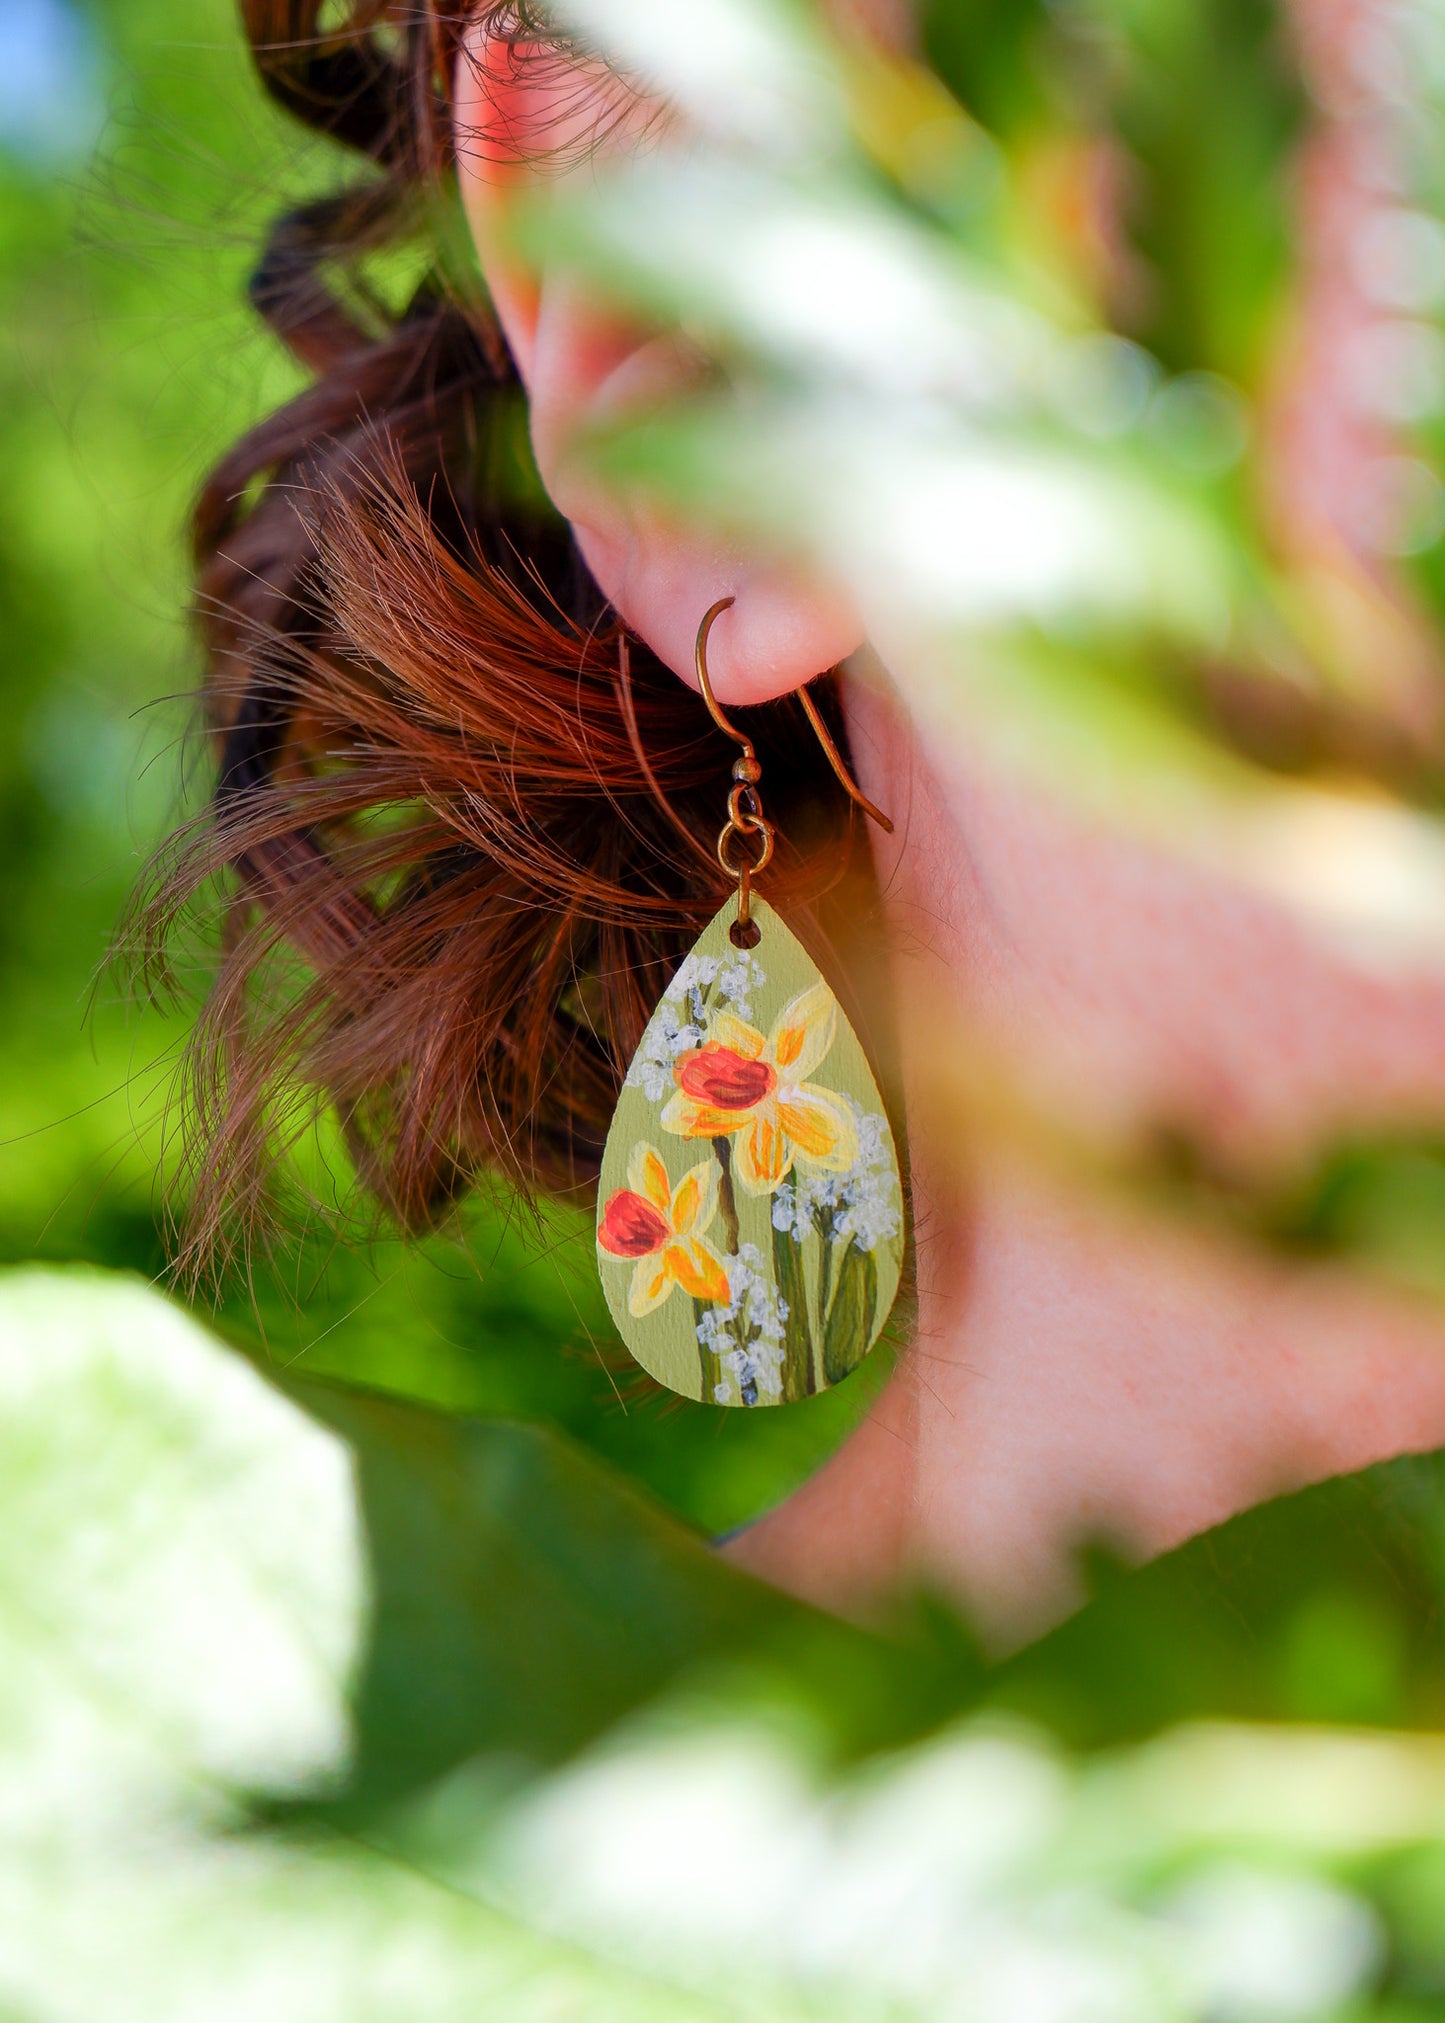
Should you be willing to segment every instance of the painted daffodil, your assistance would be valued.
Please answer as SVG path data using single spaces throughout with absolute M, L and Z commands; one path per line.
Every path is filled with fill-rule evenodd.
M 694 1298 L 726 1304 L 731 1294 L 724 1264 L 703 1236 L 716 1213 L 716 1164 L 710 1159 L 691 1168 L 673 1188 L 659 1152 L 645 1141 L 634 1149 L 628 1168 L 629 1188 L 616 1190 L 606 1202 L 598 1231 L 599 1247 L 614 1258 L 636 1261 L 629 1294 L 629 1311 L 638 1319 L 661 1305 L 677 1285 Z
M 661 1114 L 663 1129 L 689 1139 L 734 1138 L 734 1169 L 743 1188 L 754 1196 L 774 1193 L 797 1161 L 830 1172 L 848 1171 L 859 1155 L 852 1113 L 840 1097 L 806 1079 L 825 1059 L 835 1040 L 838 1015 L 836 1002 L 826 983 L 819 982 L 793 999 L 777 1017 L 768 1036 L 728 1011 L 713 1020 L 704 1044 L 679 1056 L 673 1070 L 677 1088 Z

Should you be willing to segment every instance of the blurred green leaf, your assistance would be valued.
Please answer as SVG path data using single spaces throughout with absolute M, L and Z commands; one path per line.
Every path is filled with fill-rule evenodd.
M 357 1755 L 346 1804 L 367 1809 L 427 1783 L 483 1750 L 536 1766 L 562 1759 L 691 1670 L 773 1655 L 802 1679 L 875 1667 L 865 1638 L 741 1577 L 667 1516 L 549 1432 L 523 1426 L 442 1418 L 397 1404 L 309 1387 L 302 1395 L 310 1411 L 342 1436 L 353 1455 L 370 1548 L 372 1615 L 367 1660 L 357 1688 Z
M 1445 1765 L 1436 1737 L 1219 1725 L 1258 1720 L 1438 1722 L 1444 1693 L 1445 1463 L 1400 1462 L 1256 1511 L 1132 1576 L 1117 1572 L 1075 1620 L 985 1679 L 957 1638 L 892 1642 L 833 1625 L 736 1575 L 583 1455 L 538 1429 L 474 1425 L 309 1384 L 291 1399 L 146 1287 L 110 1275 L 27 1271 L 0 1278 L 0 1846 L 0 2003 L 29 2018 L 440 2019 L 482 2008 L 502 2018 L 998 2017 L 1043 1975 L 1058 2019 L 1326 2018 L 1347 1995 L 1380 2020 L 1438 1994 Z M 837 1737 L 906 1748 L 839 1775 Z M 1000 1709 L 916 1742 L 944 1711 L 979 1705 Z
M 1003 1667 L 991 1694 L 1084 1746 L 1095 1747 L 1200 1717 L 1301 1722 L 1359 1720 L 1398 1727 L 1445 1728 L 1445 1455 L 1392 1460 L 1247 1511 L 1141 1568 L 1129 1570 L 1099 1555 L 1092 1565 L 1093 1599 L 1079 1614 Z
M 571 1443 L 538 1426 L 449 1416 L 328 1382 L 270 1381 L 152 1290 L 119 1275 L 31 1270 L 0 1274 L 0 1372 L 5 1384 L 0 1487 L 13 1499 L 0 1536 L 25 1540 L 25 1566 L 49 1561 L 41 1581 L 64 1588 L 67 1553 L 79 1553 L 81 1607 L 95 1587 L 111 1592 L 147 1679 L 193 1668 L 186 1636 L 212 1637 L 218 1615 L 238 1646 L 258 1652 L 293 1635 L 229 1617 L 225 1569 L 206 1574 L 210 1486 L 238 1479 L 239 1505 L 217 1496 L 225 1549 L 255 1561 L 246 1589 L 274 1587 L 314 1634 L 325 1616 L 327 1717 L 284 1708 L 277 1722 L 321 1727 L 329 1739 L 317 1761 L 353 1810 L 365 1810 L 430 1781 L 480 1749 L 538 1766 L 565 1756 L 679 1678 L 716 1665 L 774 1667 L 806 1692 L 843 1676 L 836 1730 L 848 1744 L 871 1746 L 932 1721 L 978 1674 L 965 1642 L 926 1630 L 897 1646 L 815 1613 L 736 1572 L 675 1519 Z M 215 1677 L 218 1709 L 253 1693 L 233 1654 Z M 261 1460 L 270 1449 L 275 1495 L 285 1491 L 291 1514 L 274 1513 Z M 319 1502 L 295 1563 L 303 1491 Z M 265 1790 L 265 1767 L 236 1771 L 233 1784 Z M 207 1505 L 200 1524 L 183 1510 L 189 1498 Z
M 113 1276 L 30 1272 L 0 1278 L 0 1904 L 0 2006 L 30 2018 L 335 2017 L 712 2017 L 740 2013 L 615 1966 L 425 1880 L 412 1865 L 339 1831 L 334 1820 L 410 1790 L 478 1749 L 535 1765 L 572 1749 L 707 1655 L 763 1647 L 806 1613 L 726 1569 L 669 1520 L 550 1436 L 526 1428 L 466 1426 L 402 1407 L 311 1391 L 309 1415 L 147 1288 Z M 333 1800 L 331 1815 L 280 1828 L 276 1807 L 306 1796 Z M 819 1624 L 830 1670 L 846 1675 L 857 1634 Z M 258 1798 L 274 1823 L 247 1829 Z M 793 2015 L 788 2003 L 748 2014 Z
M 1004 3 L 926 9 L 923 43 L 963 105 L 951 105 L 936 76 L 889 54 L 864 64 L 843 28 L 815 54 L 849 106 L 848 143 L 777 148 L 724 120 L 641 149 L 603 149 L 585 173 L 552 179 L 520 217 L 521 249 L 564 266 L 641 323 L 683 327 L 722 368 L 713 382 L 668 407 L 620 414 L 591 451 L 597 474 L 639 502 L 792 556 L 847 585 L 886 671 L 928 733 L 1067 797 L 1364 942 L 1374 919 L 1391 959 L 1429 962 L 1445 908 L 1445 848 L 1433 813 L 1438 657 L 1378 561 L 1392 539 L 1320 524 L 1302 547 L 1281 524 L 1280 388 L 1312 266 L 1297 182 L 1336 115 L 1325 65 L 1278 0 L 1228 0 L 1200 10 L 1169 0 L 1086 0 L 1056 8 Z M 956 153 L 972 113 L 990 129 L 997 175 L 968 215 L 918 199 L 920 164 L 944 128 Z M 1422 33 L 1408 8 L 1390 22 L 1361 89 L 1411 133 L 1440 88 L 1435 67 L 1400 68 Z M 1316 724 L 1321 759 L 1348 748 L 1303 800 L 1287 769 L 1242 730 L 1248 710 L 1211 707 L 1225 680 L 1265 718 L 1293 710 Z M 719 0 L 682 35 L 698 76 L 750 22 L 791 33 L 790 5 Z M 1348 776 L 1379 768 L 1389 745 L 1418 747 L 1422 808 L 1367 809 Z M 589 32 L 625 58 L 639 21 L 638 0 L 588 0 Z M 1394 472 L 1418 503 L 1440 491 L 1423 463 Z M 1417 242 L 1432 219 L 1399 210 Z

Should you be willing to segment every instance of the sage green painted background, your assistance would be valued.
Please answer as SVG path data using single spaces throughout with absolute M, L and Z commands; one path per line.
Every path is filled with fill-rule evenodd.
M 598 1265 L 612 1317 L 637 1362 L 667 1388 L 697 1401 L 712 1402 L 705 1395 L 693 1302 L 679 1286 L 651 1313 L 636 1319 L 627 1306 L 634 1261 L 612 1257 L 598 1248 Z M 811 1084 L 851 1098 L 864 1112 L 880 1116 L 899 1204 L 898 1234 L 879 1242 L 872 1253 L 878 1270 L 877 1296 L 870 1327 L 847 1361 L 847 1374 L 857 1367 L 877 1340 L 896 1298 L 906 1236 L 897 1155 L 879 1091 L 863 1050 L 840 1004 L 836 1035 L 827 1055 L 807 1079 Z M 633 1080 L 637 1062 L 646 1056 L 676 979 L 652 1019 L 628 1074 L 607 1140 L 598 1197 L 598 1227 L 609 1198 L 628 1185 L 628 1164 L 636 1145 L 646 1140 L 660 1153 L 674 1189 L 687 1171 L 712 1154 L 710 1140 L 683 1138 L 662 1128 L 661 1109 L 675 1087 L 669 1075 L 662 1098 L 655 1101 Z M 763 937 L 751 954 L 766 979 L 752 995 L 750 1022 L 766 1036 L 778 1014 L 796 997 L 820 981 L 820 971 L 799 941 L 765 901 L 755 897 L 752 910 Z M 738 1184 L 735 1191 L 741 1245 L 754 1244 L 772 1273 L 774 1195 L 751 1196 Z M 735 964 L 741 957 L 728 938 L 737 910 L 731 897 L 697 941 L 687 960 L 714 958 Z M 810 1305 L 816 1303 L 821 1243 L 815 1235 L 802 1246 Z M 720 1210 L 705 1233 L 719 1252 L 726 1252 Z M 759 1394 L 758 1405 L 798 1402 Z M 827 1389 L 829 1379 L 817 1368 L 818 1390 Z

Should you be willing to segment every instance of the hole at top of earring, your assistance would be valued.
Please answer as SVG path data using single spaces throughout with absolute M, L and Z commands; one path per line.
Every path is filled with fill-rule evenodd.
M 750 918 L 745 921 L 741 920 L 734 921 L 728 931 L 728 937 L 733 946 L 741 950 L 750 950 L 756 948 L 762 938 L 761 931 L 755 919 Z

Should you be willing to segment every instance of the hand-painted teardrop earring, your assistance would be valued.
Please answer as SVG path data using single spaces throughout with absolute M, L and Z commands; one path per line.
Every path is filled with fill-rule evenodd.
M 757 751 L 716 704 L 706 664 L 707 635 L 728 598 L 710 608 L 699 629 L 695 662 L 704 699 L 718 725 L 740 745 L 717 858 L 739 883 L 669 982 L 629 1068 L 603 1154 L 597 1227 L 599 1266 L 610 1310 L 633 1356 L 660 1382 L 685 1396 L 727 1406 L 775 1405 L 806 1397 L 842 1380 L 872 1348 L 895 1299 L 903 1254 L 903 1193 L 892 1136 L 866 1056 L 829 986 L 799 942 L 752 886 L 771 861 L 776 831 L 763 812 Z M 893 824 L 857 790 L 806 689 L 799 697 L 840 781 L 854 801 L 887 830 Z

